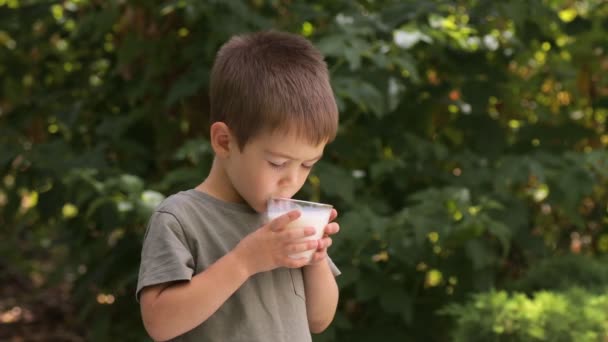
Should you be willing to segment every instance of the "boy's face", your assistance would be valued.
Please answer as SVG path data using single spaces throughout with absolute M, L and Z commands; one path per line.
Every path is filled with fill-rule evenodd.
M 232 148 L 229 156 L 225 161 L 225 169 L 232 186 L 239 196 L 258 212 L 265 212 L 268 198 L 275 196 L 290 198 L 298 192 L 306 180 L 314 164 L 321 158 L 326 142 L 320 144 L 316 146 L 301 139 L 292 134 L 263 134 L 249 141 L 241 151 L 236 148 Z

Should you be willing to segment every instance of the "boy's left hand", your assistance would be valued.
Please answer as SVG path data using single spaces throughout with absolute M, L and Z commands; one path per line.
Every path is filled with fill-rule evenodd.
M 327 248 L 332 245 L 332 240 L 330 236 L 339 232 L 340 228 L 338 222 L 332 222 L 338 215 L 337 211 L 333 208 L 330 216 L 329 223 L 325 226 L 324 230 L 324 234 L 322 238 L 318 241 L 318 245 L 316 251 L 315 251 L 309 264 L 311 265 L 316 264 L 323 260 L 327 257 Z

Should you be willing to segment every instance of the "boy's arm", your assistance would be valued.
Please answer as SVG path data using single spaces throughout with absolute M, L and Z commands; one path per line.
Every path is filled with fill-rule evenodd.
M 332 240 L 330 236 L 339 232 L 341 226 L 336 222 L 331 222 L 324 229 L 325 235 L 318 243 L 317 248 L 309 265 L 305 266 L 303 269 L 304 282 L 306 297 L 307 316 L 310 330 L 314 333 L 319 333 L 325 330 L 334 318 L 338 301 L 339 292 L 335 277 L 330 267 L 327 255 L 327 248 L 331 246 Z M 334 220 L 338 214 L 336 210 L 332 210 L 330 217 L 330 221 Z
M 202 273 L 196 275 L 188 282 L 183 282 L 168 284 L 163 284 L 147 287 L 142 290 L 140 301 L 142 316 L 145 328 L 151 337 L 157 341 L 164 341 L 182 334 L 192 329 L 204 321 L 214 313 L 250 276 L 246 268 L 235 253 L 231 252 L 222 257 Z
M 338 301 L 338 287 L 333 274 L 329 266 L 327 258 L 318 263 L 305 266 L 303 270 L 306 299 L 307 316 L 309 324 L 310 331 L 314 333 L 319 333 L 325 330 L 334 318 Z
M 205 321 L 252 275 L 280 267 L 298 268 L 308 264 L 306 258 L 291 259 L 288 255 L 316 248 L 316 241 L 299 242 L 303 238 L 314 234 L 314 229 L 309 228 L 286 230 L 285 225 L 299 217 L 299 212 L 294 211 L 277 218 L 247 236 L 231 251 L 189 281 L 174 282 L 144 287 L 140 296 L 140 304 L 144 325 L 149 335 L 155 340 L 168 340 L 193 329 Z

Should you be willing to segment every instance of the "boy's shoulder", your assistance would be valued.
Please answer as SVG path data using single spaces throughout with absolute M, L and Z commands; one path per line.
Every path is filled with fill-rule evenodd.
M 154 210 L 150 218 L 148 225 L 148 230 L 165 232 L 168 230 L 177 232 L 186 238 L 199 239 L 209 232 L 213 231 L 220 226 L 225 230 L 235 229 L 239 230 L 243 222 L 254 222 L 256 226 L 258 217 L 250 214 L 243 208 L 247 205 L 239 204 L 225 203 L 206 194 L 194 189 L 189 189 L 172 194 L 162 201 Z
M 171 230 L 177 230 L 189 236 L 191 232 L 190 228 L 202 212 L 208 212 L 207 203 L 194 196 L 191 192 L 196 190 L 180 191 L 169 196 L 156 206 L 150 218 L 148 230 L 160 231 L 164 231 L 168 228 Z
M 155 209 L 155 211 L 162 211 L 171 212 L 178 211 L 185 206 L 189 206 L 193 205 L 194 200 L 195 199 L 188 195 L 188 190 L 184 191 L 181 191 L 173 194 L 164 199 Z
M 166 198 L 155 208 L 154 212 L 161 212 L 173 214 L 178 217 L 190 214 L 196 211 L 197 212 L 209 210 L 214 205 L 196 194 L 194 189 L 190 189 L 188 190 L 180 191 L 171 195 Z
M 173 194 L 164 199 L 154 210 L 155 213 L 167 213 L 171 214 L 177 218 L 182 217 L 200 217 L 200 215 L 214 217 L 223 210 L 218 210 L 230 205 L 214 198 L 195 189 L 188 189 Z
M 171 195 L 162 201 L 154 210 L 153 216 L 155 220 L 160 218 L 162 220 L 177 221 L 181 225 L 191 225 L 195 226 L 214 225 L 220 224 L 224 225 L 228 225 L 235 222 L 239 223 L 252 221 L 257 223 L 259 216 L 248 205 L 241 203 L 231 203 L 222 201 L 195 189 L 188 189 L 190 190 L 181 191 Z

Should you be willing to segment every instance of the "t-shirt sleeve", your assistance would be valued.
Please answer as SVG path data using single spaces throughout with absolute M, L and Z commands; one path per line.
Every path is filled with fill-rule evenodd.
M 139 301 L 140 292 L 144 287 L 169 282 L 191 279 L 195 268 L 193 256 L 188 246 L 185 234 L 183 228 L 176 217 L 172 213 L 161 211 L 156 211 L 150 218 L 143 243 L 136 295 L 136 299 Z
M 328 257 L 327 259 L 331 270 L 334 277 L 340 276 L 341 272 L 334 263 L 331 259 L 331 258 Z

